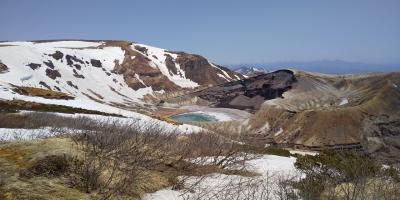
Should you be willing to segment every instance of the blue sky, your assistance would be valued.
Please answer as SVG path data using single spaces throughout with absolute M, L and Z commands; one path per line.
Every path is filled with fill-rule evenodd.
M 119 39 L 135 41 L 167 49 L 185 51 L 204 55 L 216 63 L 227 64 L 299 61 L 332 60 L 341 60 L 374 64 L 400 64 L 400 0 L 344 0 L 326 1 L 322 0 L 310 1 L 291 1 L 287 0 L 263 1 L 204 0 L 198 1 L 170 0 L 123 1 L 55 0 L 0 0 L 0 40 L 70 39 Z

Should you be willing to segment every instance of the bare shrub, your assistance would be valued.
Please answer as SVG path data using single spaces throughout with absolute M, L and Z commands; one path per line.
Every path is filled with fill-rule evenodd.
M 73 135 L 73 139 L 79 148 L 83 153 L 76 164 L 76 172 L 80 178 L 77 182 L 80 188 L 87 192 L 96 191 L 105 198 L 107 198 L 115 194 L 124 195 L 138 195 L 135 190 L 134 186 L 146 179 L 146 171 L 153 169 L 162 162 L 166 155 L 163 150 L 168 138 L 173 137 L 174 133 L 169 133 L 154 126 L 145 130 L 136 124 L 124 124 L 117 121 L 110 121 L 105 123 L 94 123 L 82 130 L 77 134 Z
M 359 152 L 349 151 L 340 151 L 336 152 L 330 151 L 325 151 L 314 157 L 308 156 L 299 156 L 296 163 L 297 168 L 307 176 L 295 184 L 299 191 L 300 196 L 305 199 L 344 199 L 348 200 L 371 199 L 395 199 L 399 193 L 398 190 L 393 188 L 400 188 L 400 183 L 398 179 L 400 172 L 398 169 L 391 168 L 388 172 L 382 166 L 366 155 Z

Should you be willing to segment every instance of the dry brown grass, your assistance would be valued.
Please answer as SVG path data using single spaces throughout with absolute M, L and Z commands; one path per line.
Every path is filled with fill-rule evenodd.
M 201 133 L 182 136 L 159 128 L 155 125 L 145 128 L 136 124 L 126 125 L 110 121 L 106 123 L 81 120 L 82 122 L 65 119 L 57 119 L 51 114 L 42 113 L 33 115 L 33 118 L 39 118 L 46 122 L 50 121 L 53 127 L 69 127 L 78 131 L 73 134 L 61 137 L 27 141 L 0 142 L 0 195 L 0 199 L 102 199 L 140 199 L 145 193 L 154 192 L 166 187 L 179 185 L 181 181 L 178 176 L 201 176 L 212 173 L 231 174 L 246 176 L 255 176 L 256 174 L 240 170 L 230 170 L 229 166 L 244 162 L 237 156 L 242 154 L 231 141 L 210 133 Z M 215 157 L 211 163 L 206 163 L 209 156 Z M 219 156 L 226 157 L 226 159 L 218 160 Z M 58 124 L 60 120 L 65 123 Z M 75 126 L 64 126 L 73 124 Z M 198 161 L 199 157 L 203 159 Z
M 67 185 L 63 177 L 52 177 L 38 176 L 26 177 L 22 174 L 33 166 L 47 157 L 53 155 L 71 155 L 78 152 L 74 150 L 72 142 L 68 139 L 52 138 L 51 139 L 32 141 L 24 141 L 6 142 L 0 143 L 0 199 L 12 200 L 17 199 L 33 199 L 37 200 L 52 199 L 91 199 L 90 195 L 83 193 L 76 189 L 70 187 Z
M 34 102 L 19 100 L 12 100 L 10 101 L 0 101 L 0 113 L 12 113 L 17 112 L 20 110 L 27 110 L 45 112 L 49 112 L 70 113 L 77 113 L 94 114 L 108 116 L 115 116 L 122 117 L 121 115 L 115 114 L 105 113 L 100 111 L 88 110 L 80 108 L 58 105 L 46 104 Z
M 19 86 L 13 85 L 13 91 L 19 94 L 24 95 L 41 97 L 49 99 L 61 99 L 70 100 L 75 98 L 62 92 L 45 89 L 40 88 L 30 87 Z

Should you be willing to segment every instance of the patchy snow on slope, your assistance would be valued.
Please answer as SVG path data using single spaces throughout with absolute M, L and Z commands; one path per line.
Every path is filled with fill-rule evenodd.
M 199 132 L 203 130 L 202 128 L 195 126 L 186 124 L 180 125 L 175 125 L 162 121 L 143 115 L 137 113 L 137 115 L 133 115 L 130 117 L 120 117 L 108 116 L 88 114 L 76 113 L 77 114 L 55 113 L 55 114 L 66 117 L 71 117 L 75 118 L 80 117 L 86 117 L 101 123 L 110 123 L 117 122 L 121 124 L 128 125 L 136 125 L 141 128 L 146 129 L 147 127 L 156 126 L 156 127 L 166 131 L 170 132 L 176 131 L 183 134 L 187 134 Z
M 224 199 L 231 199 L 229 198 L 240 200 L 249 199 L 278 199 L 277 193 L 275 193 L 278 189 L 277 180 L 282 177 L 292 177 L 297 178 L 301 177 L 300 173 L 295 169 L 294 164 L 297 158 L 291 157 L 284 157 L 272 155 L 264 155 L 245 163 L 246 169 L 260 174 L 260 176 L 252 177 L 246 177 L 235 175 L 212 174 L 200 177 L 181 177 L 181 179 L 185 179 L 185 186 L 192 189 L 192 193 L 186 193 L 182 191 L 168 188 L 152 193 L 146 194 L 144 198 L 146 200 L 166 200 L 201 199 L 213 200 Z M 193 185 L 199 181 L 200 181 L 198 185 Z M 270 194 L 266 195 L 267 189 Z
M 67 133 L 69 133 L 69 129 L 54 129 L 50 127 L 43 127 L 45 128 L 31 129 L 26 129 L 0 128 L 0 141 L 24 140 L 29 140 L 46 138 L 56 136 Z
M 21 100 L 46 104 L 66 106 L 122 115 L 129 118 L 140 119 L 146 122 L 159 123 L 174 128 L 178 128 L 184 132 L 189 132 L 199 128 L 187 125 L 175 126 L 132 111 L 128 109 L 144 105 L 143 97 L 155 93 L 163 93 L 164 90 L 154 91 L 152 87 L 146 87 L 135 90 L 128 86 L 123 76 L 112 72 L 117 64 L 121 64 L 125 57 L 125 51 L 120 47 L 100 47 L 105 42 L 75 41 L 50 41 L 48 42 L 0 42 L 0 61 L 9 67 L 7 73 L 0 74 L 0 100 Z M 130 47 L 136 51 L 134 45 L 144 46 L 148 49 L 146 57 L 150 59 L 152 64 L 159 69 L 168 78 L 177 85 L 186 88 L 193 88 L 199 86 L 199 84 L 187 78 L 183 69 L 175 62 L 178 74 L 170 74 L 165 62 L 167 55 L 171 56 L 173 60 L 177 59 L 177 54 L 158 48 L 140 44 L 134 44 Z M 71 100 L 48 99 L 40 97 L 21 95 L 12 91 L 12 85 L 48 89 L 62 92 L 75 98 Z M 228 120 L 227 115 L 213 114 L 221 120 Z M 144 84 L 139 75 L 134 74 L 137 79 Z M 61 54 L 61 59 L 56 57 L 56 53 Z M 222 74 L 228 76 L 226 72 L 221 70 Z
M 221 77 L 222 76 L 227 80 L 229 81 L 232 80 L 240 80 L 240 79 L 237 75 L 236 78 L 233 78 L 224 70 L 210 62 L 209 63 L 210 65 L 215 68 L 219 70 L 223 73 L 223 75 L 221 74 L 219 74 L 217 75 Z
M 178 55 L 173 53 L 168 52 L 164 49 L 154 47 L 142 44 L 134 44 L 130 47 L 135 50 L 135 46 L 145 47 L 147 50 L 148 58 L 152 60 L 152 62 L 150 62 L 155 64 L 154 68 L 155 67 L 157 67 L 161 72 L 164 75 L 170 80 L 177 85 L 183 88 L 192 88 L 197 87 L 200 85 L 199 84 L 185 77 L 185 71 L 180 68 L 179 64 L 175 62 L 175 65 L 177 70 L 177 74 L 171 74 L 165 62 L 167 55 L 171 56 L 174 62 Z M 141 54 L 143 52 L 137 51 Z
M 15 98 L 45 103 L 50 102 L 42 98 L 27 97 L 10 92 L 10 86 L 8 83 L 21 86 L 26 86 L 46 89 L 41 82 L 49 86 L 53 90 L 60 89 L 60 91 L 76 98 L 68 101 L 62 100 L 50 100 L 54 104 L 72 106 L 87 109 L 93 109 L 98 110 L 98 104 L 112 104 L 116 103 L 133 105 L 142 103 L 141 99 L 145 95 L 154 93 L 151 87 L 134 90 L 128 86 L 122 76 L 111 72 L 114 68 L 116 62 L 121 63 L 124 58 L 125 51 L 118 47 L 105 47 L 101 49 L 62 49 L 53 46 L 61 45 L 71 47 L 80 47 L 89 45 L 99 45 L 102 43 L 65 41 L 60 43 L 58 42 L 43 43 L 21 42 L 9 43 L 17 46 L 6 46 L 0 48 L 0 60 L 9 67 L 9 72 L 0 75 L 0 85 L 4 90 L 8 89 L 8 91 L 0 91 L 3 93 L 0 98 L 10 100 Z M 43 63 L 45 62 L 51 62 L 54 66 L 52 70 L 57 71 L 61 77 L 50 78 L 46 73 L 50 68 Z M 67 55 L 74 57 L 82 61 L 73 63 L 80 66 L 78 70 L 66 62 Z M 101 67 L 96 67 L 91 65 L 91 59 L 101 58 Z M 56 51 L 61 51 L 63 54 L 63 60 L 57 60 L 52 56 Z M 40 64 L 40 67 L 33 69 L 28 66 L 26 66 L 31 63 Z M 76 77 L 80 75 L 83 77 Z
M 50 114 L 58 115 L 64 117 L 73 118 L 77 118 L 81 117 L 88 118 L 95 121 L 100 123 L 111 124 L 117 123 L 123 125 L 132 125 L 138 128 L 143 128 L 144 131 L 149 127 L 156 127 L 168 133 L 169 132 L 173 133 L 186 134 L 196 133 L 205 130 L 201 128 L 196 126 L 184 124 L 182 125 L 176 125 L 170 124 L 166 122 L 155 119 L 136 113 L 136 115 L 131 111 L 131 117 L 120 117 L 78 113 L 74 114 L 60 113 L 51 112 Z M 0 128 L 0 141 L 19 140 L 27 140 L 38 139 L 56 136 L 70 133 L 74 133 L 76 131 L 68 128 L 62 128 L 42 127 L 44 128 L 32 129 L 28 129 L 20 128 L 16 129 L 10 128 Z M 35 113 L 35 111 L 21 111 L 20 114 Z
M 229 79 L 221 74 L 219 73 L 217 73 L 218 76 L 225 79 L 225 80 L 229 81 Z

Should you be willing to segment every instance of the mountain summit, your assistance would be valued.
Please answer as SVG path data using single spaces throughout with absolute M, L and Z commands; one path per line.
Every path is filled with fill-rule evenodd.
M 0 49 L 0 95 L 0 99 L 9 100 L 17 99 L 42 103 L 50 103 L 82 108 L 92 110 L 99 110 L 99 108 L 111 113 L 119 113 L 118 108 L 137 107 L 143 105 L 144 96 L 184 91 L 199 87 L 216 85 L 243 78 L 243 76 L 228 69 L 214 64 L 202 56 L 181 52 L 175 52 L 142 44 L 124 41 L 25 41 L 23 42 L 0 42 Z M 49 100 L 50 96 L 33 94 L 33 89 L 39 89 L 53 91 L 69 97 L 61 100 Z M 27 87 L 31 89 L 27 92 Z

